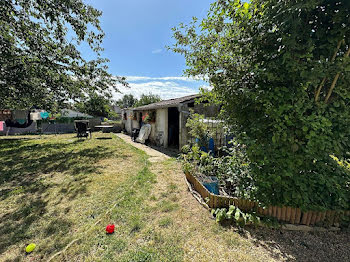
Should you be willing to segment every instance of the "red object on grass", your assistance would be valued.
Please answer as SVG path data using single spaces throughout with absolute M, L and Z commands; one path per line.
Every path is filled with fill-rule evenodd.
M 114 233 L 115 227 L 115 225 L 114 224 L 110 224 L 106 226 L 106 232 L 107 234 L 111 234 Z

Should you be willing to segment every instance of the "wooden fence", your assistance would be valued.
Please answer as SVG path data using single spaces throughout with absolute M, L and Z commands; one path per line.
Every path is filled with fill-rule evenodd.
M 260 207 L 258 203 L 254 201 L 247 200 L 231 197 L 216 195 L 208 191 L 192 174 L 186 173 L 186 178 L 193 187 L 202 197 L 207 203 L 210 208 L 227 208 L 233 204 L 243 211 L 248 212 L 255 211 L 259 215 L 273 217 L 282 222 L 286 222 L 292 224 L 298 224 L 310 226 L 322 224 L 330 226 L 337 226 L 341 220 L 345 216 L 350 218 L 350 211 L 336 211 L 332 210 L 320 212 L 321 211 L 312 211 L 304 212 L 299 208 L 271 206 L 266 208 Z

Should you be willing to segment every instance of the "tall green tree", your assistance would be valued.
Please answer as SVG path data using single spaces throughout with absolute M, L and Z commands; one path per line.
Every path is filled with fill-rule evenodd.
M 140 98 L 136 103 L 135 106 L 141 106 L 150 104 L 155 103 L 161 101 L 161 99 L 159 95 L 155 95 L 150 93 L 148 94 L 142 94 Z
M 244 3 L 237 0 L 220 0 L 212 4 L 207 18 L 199 23 L 196 18 L 190 25 L 181 25 L 173 30 L 176 43 L 171 49 L 185 56 L 188 68 L 185 73 L 189 76 L 205 76 L 213 87 L 207 98 L 220 102 L 223 107 L 222 116 L 234 129 L 238 140 L 246 146 L 252 169 L 254 197 L 265 204 L 294 206 L 306 209 L 337 208 L 348 209 L 350 201 L 350 178 L 348 170 L 340 166 L 334 158 L 342 159 L 347 158 L 350 150 L 350 26 L 350 0 L 253 0 L 249 3 Z
M 126 94 L 120 99 L 116 102 L 116 106 L 117 105 L 122 108 L 130 108 L 135 106 L 138 101 L 132 94 Z
M 28 108 L 34 106 L 49 109 L 61 107 L 69 101 L 86 100 L 89 93 L 98 93 L 105 96 L 110 94 L 116 81 L 126 85 L 124 79 L 119 77 L 113 77 L 108 73 L 106 64 L 108 60 L 101 57 L 101 44 L 104 34 L 100 26 L 99 19 L 101 12 L 80 0 L 2 0 L 0 6 L 0 108 Z M 85 60 L 78 47 L 83 42 L 87 43 L 96 54 L 96 60 Z
M 93 116 L 103 117 L 110 118 L 115 118 L 118 116 L 117 115 L 112 108 L 113 101 L 112 101 L 107 97 L 105 97 L 94 93 L 90 95 L 88 100 L 83 102 L 77 103 L 75 106 L 79 111 Z

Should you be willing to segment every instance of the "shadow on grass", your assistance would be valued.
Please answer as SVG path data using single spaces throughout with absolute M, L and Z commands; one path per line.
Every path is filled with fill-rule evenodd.
M 10 198 L 10 206 L 5 210 L 1 210 L 0 217 L 0 253 L 4 252 L 7 248 L 20 242 L 35 237 L 32 227 L 36 227 L 39 220 L 48 213 L 48 205 L 54 204 L 49 202 L 50 190 L 54 187 L 61 188 L 58 195 L 54 197 L 55 204 L 60 203 L 64 199 L 71 200 L 85 193 L 87 189 L 87 184 L 91 181 L 90 176 L 99 174 L 101 168 L 95 164 L 100 160 L 111 157 L 115 153 L 113 148 L 100 142 L 93 141 L 84 143 L 76 140 L 70 142 L 57 140 L 36 141 L 17 139 L 5 140 L 1 139 L 0 144 L 0 201 L 5 201 Z M 46 237 L 56 234 L 67 234 L 72 226 L 70 221 L 58 217 L 51 220 L 41 233 Z M 62 179 L 64 179 L 64 184 L 62 184 Z M 55 180 L 57 175 L 58 181 Z
M 69 175 L 75 176 L 76 175 L 96 173 L 97 168 L 94 165 L 95 162 L 109 156 L 113 153 L 111 149 L 104 146 L 98 145 L 92 148 L 78 148 L 74 145 L 83 143 L 75 141 L 71 143 L 56 143 L 34 144 L 27 144 L 20 140 L 18 141 L 6 141 L 7 146 L 0 145 L 0 149 L 2 172 L 0 179 L 0 184 L 9 183 L 15 184 L 18 186 L 34 183 L 39 174 L 45 174 L 55 172 L 64 172 Z M 2 150 L 5 148 L 12 148 L 7 150 Z
M 179 157 L 180 153 L 180 151 L 176 148 L 171 147 L 165 148 L 163 147 L 150 144 L 147 144 L 147 146 L 166 155 L 170 157 L 176 158 Z
M 240 236 L 247 237 L 248 232 L 254 240 L 253 241 L 255 245 L 268 251 L 273 258 L 279 261 L 306 261 L 310 262 L 327 261 L 350 261 L 350 236 L 349 232 L 312 232 L 292 231 L 264 228 L 247 228 Z

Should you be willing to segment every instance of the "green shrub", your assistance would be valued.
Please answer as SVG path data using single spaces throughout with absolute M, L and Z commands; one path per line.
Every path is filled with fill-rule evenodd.
M 250 163 L 244 151 L 244 147 L 235 142 L 232 141 L 234 147 L 228 148 L 224 148 L 225 155 L 220 157 L 215 157 L 208 153 L 199 150 L 199 146 L 195 145 L 191 147 L 187 146 L 183 148 L 182 161 L 182 166 L 185 173 L 188 172 L 197 176 L 203 177 L 208 176 L 215 176 L 219 179 L 219 183 L 222 185 L 229 183 L 235 187 L 234 195 L 238 197 L 251 198 L 251 192 L 254 187 L 254 182 L 252 179 L 250 169 Z
M 253 0 L 248 3 L 226 0 L 213 2 L 207 18 L 198 24 L 196 19 L 189 25 L 182 25 L 174 29 L 174 36 L 177 41 L 173 50 L 184 55 L 188 66 L 186 73 L 194 77 L 206 76 L 213 88 L 204 98 L 222 105 L 222 117 L 234 131 L 238 142 L 246 147 L 246 153 L 250 163 L 250 173 L 254 182 L 252 189 L 252 197 L 267 205 L 281 205 L 300 207 L 304 210 L 350 209 L 350 172 L 329 156 L 334 156 L 342 161 L 349 157 L 350 147 L 350 29 L 349 25 L 350 2 L 345 0 L 333 1 L 324 0 L 302 1 L 276 0 Z
M 189 133 L 194 139 L 198 139 L 198 144 L 200 148 L 202 147 L 206 147 L 208 146 L 209 138 L 212 137 L 212 133 L 209 127 L 205 122 L 204 120 L 204 116 L 193 112 L 193 110 L 192 109 L 191 114 L 186 123 L 186 127 L 188 128 L 189 132 Z

